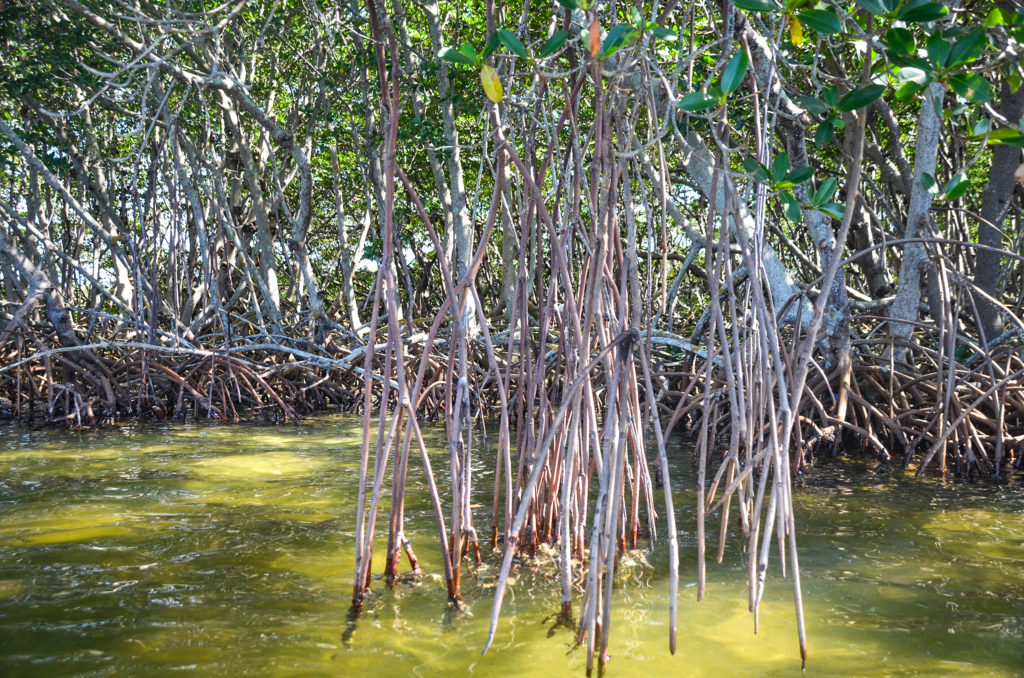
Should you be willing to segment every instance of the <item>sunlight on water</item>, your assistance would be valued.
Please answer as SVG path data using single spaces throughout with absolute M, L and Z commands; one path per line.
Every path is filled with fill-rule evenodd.
M 313 476 L 326 464 L 326 460 L 313 458 L 295 453 L 282 451 L 250 454 L 237 454 L 223 457 L 204 459 L 195 463 L 191 471 L 194 476 L 210 480 L 238 480 L 263 481 L 283 479 L 294 480 Z
M 560 598 L 553 551 L 517 565 L 493 649 L 482 657 L 498 558 L 464 572 L 465 613 L 446 610 L 437 536 L 418 458 L 410 468 L 407 530 L 426 573 L 387 591 L 381 578 L 385 535 L 375 540 L 374 583 L 363 614 L 354 625 L 346 619 L 352 583 L 355 504 L 363 427 L 354 417 L 324 416 L 300 426 L 142 425 L 76 433 L 0 428 L 0 676 L 155 675 L 184 672 L 212 676 L 515 676 L 548 678 L 584 674 L 585 653 L 572 647 L 574 631 L 553 624 Z M 693 477 L 688 454 L 676 448 L 674 482 L 682 551 L 677 654 L 668 654 L 668 557 L 662 545 L 626 556 L 617 574 L 608 676 L 768 676 L 1020 675 L 1024 656 L 1024 501 L 1020 487 L 953 485 L 879 477 L 827 462 L 802 480 L 795 496 L 810 653 L 806 674 L 800 673 L 790 580 L 781 578 L 776 560 L 771 566 L 757 636 L 747 606 L 744 546 L 733 524 L 723 564 L 710 563 L 707 599 L 697 604 Z M 480 457 L 477 527 L 489 532 L 492 461 Z M 443 470 L 442 430 L 427 429 L 431 439 Z M 717 546 L 717 524 L 708 551 Z
M 21 593 L 25 591 L 27 587 L 26 583 L 21 581 L 7 580 L 0 580 L 0 599 L 7 598 Z

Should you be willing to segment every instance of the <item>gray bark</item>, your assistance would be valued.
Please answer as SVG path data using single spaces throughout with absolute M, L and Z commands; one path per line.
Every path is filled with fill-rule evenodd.
M 928 219 L 932 202 L 932 196 L 921 181 L 924 174 L 934 175 L 942 123 L 941 111 L 944 97 L 944 89 L 941 83 L 932 83 L 928 88 L 922 101 L 918 122 L 916 147 L 910 201 L 904 233 L 904 238 L 914 238 L 927 235 L 929 231 Z M 928 258 L 924 244 L 915 242 L 904 245 L 896 297 L 890 309 L 890 334 L 893 338 L 908 340 L 914 328 L 912 323 L 917 320 L 921 295 L 921 270 Z M 896 355 L 902 357 L 903 351 L 898 349 Z
M 978 240 L 980 244 L 998 248 L 1003 247 L 1003 225 L 1011 204 L 1015 184 L 1014 173 L 1021 160 L 1021 149 L 1008 145 L 995 145 L 992 154 L 992 162 L 988 181 L 983 192 L 981 212 L 978 227 Z M 978 287 L 992 297 L 998 299 L 1001 294 L 1002 283 L 1001 254 L 992 251 L 978 250 L 975 261 L 974 280 Z M 978 300 L 980 327 L 986 342 L 1000 335 L 1004 324 L 998 305 L 982 298 Z M 1012 121 L 1019 120 L 1024 111 L 1024 86 L 1011 94 L 1009 84 L 1003 83 L 1002 100 L 999 110 L 1000 114 Z
M 890 293 L 891 283 L 885 264 L 883 251 L 875 250 L 870 253 L 857 259 L 857 264 L 862 270 L 867 281 L 870 295 L 873 299 L 879 299 Z M 851 229 L 851 237 L 853 250 L 858 252 L 867 249 L 875 244 L 875 238 L 870 216 L 859 200 Z

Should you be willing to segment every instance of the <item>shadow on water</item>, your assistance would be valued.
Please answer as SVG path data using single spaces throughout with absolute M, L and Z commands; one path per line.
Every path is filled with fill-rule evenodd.
M 497 556 L 463 571 L 464 610 L 454 615 L 447 606 L 437 537 L 419 466 L 411 468 L 407 526 L 425 575 L 403 576 L 392 591 L 380 579 L 384 542 L 376 544 L 372 590 L 358 619 L 350 618 L 355 505 L 361 426 L 357 419 L 328 416 L 298 428 L 206 425 L 147 426 L 76 433 L 4 429 L 0 461 L 0 676 L 149 675 L 186 671 L 203 675 L 483 675 L 522 676 L 583 675 L 585 655 L 573 650 L 575 628 L 559 621 L 560 591 L 552 553 L 516 565 L 493 648 L 481 657 L 491 610 Z M 824 462 L 802 479 L 795 497 L 810 648 L 807 675 L 1020 675 L 1024 654 L 1024 499 L 1020 488 L 884 478 L 854 465 Z M 746 604 L 744 541 L 733 524 L 722 565 L 709 563 L 708 597 L 697 604 L 693 476 L 688 453 L 678 448 L 672 453 L 681 549 L 678 650 L 668 654 L 668 557 L 663 545 L 625 557 L 617 577 L 607 677 L 675 672 L 687 675 L 800 675 L 790 583 L 771 565 L 759 633 L 755 637 Z M 479 456 L 479 505 L 488 507 L 492 463 Z M 718 529 L 711 529 L 709 551 L 713 553 Z

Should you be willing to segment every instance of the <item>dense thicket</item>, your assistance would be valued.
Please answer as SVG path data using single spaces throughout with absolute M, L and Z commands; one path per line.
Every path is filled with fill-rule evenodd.
M 333 405 L 366 413 L 353 606 L 357 611 L 368 586 L 378 505 L 390 505 L 385 576 L 393 584 L 402 546 L 417 567 L 402 527 L 406 473 L 421 468 L 429 477 L 451 601 L 457 602 L 463 556 L 481 553 L 472 510 L 474 433 L 487 417 L 499 422 L 490 545 L 505 550 L 491 633 L 514 560 L 545 542 L 559 544 L 564 619 L 573 619 L 574 576 L 586 572 L 577 629 L 592 661 L 604 657 L 616 558 L 657 533 L 655 498 L 665 503 L 675 610 L 676 525 L 663 443 L 672 430 L 687 430 L 696 442 L 702 596 L 706 515 L 720 511 L 719 560 L 732 507 L 748 539 L 751 611 L 757 612 L 774 535 L 789 561 L 801 610 L 789 476 L 816 451 L 865 448 L 889 466 L 998 475 L 1020 460 L 1024 434 L 1021 232 L 1024 12 L 1009 2 L 766 0 L 511 3 L 247 1 L 228 3 L 99 0 L 7 1 L 0 10 L 0 282 L 0 393 L 8 413 L 86 426 L 123 416 L 201 415 L 232 420 L 247 410 L 285 419 Z M 443 418 L 450 443 L 443 484 L 420 439 L 417 420 Z

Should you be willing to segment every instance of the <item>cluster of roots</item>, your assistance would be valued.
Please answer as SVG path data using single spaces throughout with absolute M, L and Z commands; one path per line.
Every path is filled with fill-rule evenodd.
M 0 350 L 0 418 L 72 428 L 99 426 L 128 418 L 210 420 L 234 423 L 244 419 L 299 423 L 304 416 L 321 411 L 362 412 L 366 347 L 321 349 L 315 354 L 304 348 L 237 345 L 228 350 L 199 350 L 109 341 L 70 350 L 55 344 L 44 331 L 13 335 Z M 920 475 L 931 466 L 965 476 L 1003 477 L 1009 469 L 1021 469 L 1024 458 L 1024 346 L 1004 345 L 985 355 L 948 355 L 918 346 L 900 361 L 887 356 L 883 339 L 855 345 L 848 375 L 818 371 L 807 382 L 793 451 L 795 470 L 804 470 L 816 455 L 861 454 L 876 457 L 879 471 L 911 470 Z M 669 423 L 667 430 L 687 434 L 703 418 L 705 359 L 692 352 L 659 350 L 651 369 L 658 385 L 658 408 Z M 442 420 L 446 408 L 444 384 L 451 360 L 440 353 L 428 356 L 427 383 L 416 409 L 424 420 Z M 715 441 L 728 441 L 733 423 L 725 393 L 728 387 L 726 375 L 718 369 L 711 385 Z M 480 416 L 493 416 L 500 405 L 493 384 L 483 377 L 476 388 Z M 562 386 L 552 378 L 541 398 L 557 404 Z M 378 354 L 368 362 L 379 384 L 384 366 Z M 409 370 L 421 359 L 413 340 L 406 360 Z M 479 376 L 485 377 L 487 358 L 482 346 L 476 358 Z M 542 544 L 551 526 L 537 525 L 536 538 Z
M 62 425 L 71 428 L 99 426 L 128 418 L 238 421 L 248 418 L 297 423 L 307 414 L 325 410 L 356 411 L 361 405 L 362 380 L 353 371 L 292 359 L 284 350 L 264 350 L 249 354 L 220 350 L 200 350 L 108 342 L 72 350 L 45 344 L 44 335 L 20 336 L 0 349 L 0 417 L 36 424 Z M 36 351 L 24 358 L 29 340 Z

